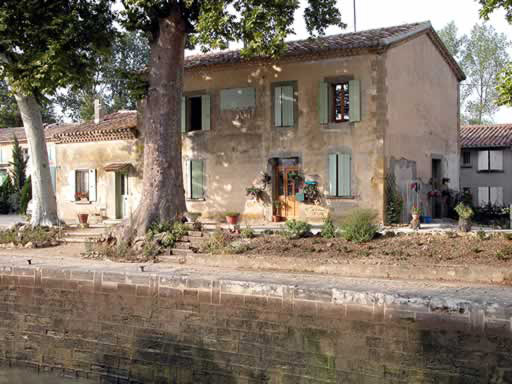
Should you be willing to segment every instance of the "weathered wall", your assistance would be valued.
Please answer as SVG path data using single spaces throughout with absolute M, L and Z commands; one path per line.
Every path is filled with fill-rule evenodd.
M 170 273 L 159 275 L 137 273 L 129 274 L 81 269 L 23 268 L 3 267 L 0 276 L 0 359 L 1 363 L 51 369 L 56 373 L 103 379 L 102 383 L 175 383 L 179 384 L 218 383 L 345 383 L 379 384 L 388 383 L 512 383 L 512 337 L 510 322 L 512 314 L 510 306 L 489 305 L 480 307 L 465 300 L 455 303 L 434 297 L 428 300 L 407 298 L 385 294 L 346 291 L 334 288 L 182 277 Z
M 387 167 L 390 167 L 392 159 L 416 162 L 415 167 L 410 169 L 422 183 L 428 183 L 432 175 L 432 158 L 441 158 L 443 176 L 450 179 L 448 186 L 455 190 L 459 190 L 459 127 L 458 104 L 458 79 L 427 35 L 402 43 L 385 53 L 385 67 L 384 72 L 385 84 L 380 95 L 387 106 L 385 134 L 385 148 Z M 391 172 L 397 171 L 390 168 Z
M 464 149 L 471 152 L 471 166 L 462 166 L 460 170 L 461 188 L 469 188 L 472 195 L 474 204 L 478 206 L 478 187 L 496 187 L 500 186 L 503 187 L 503 201 L 504 205 L 508 205 L 512 204 L 512 183 L 510 182 L 512 179 L 512 151 L 507 148 L 503 148 L 503 171 L 497 172 L 478 172 L 478 149 Z
M 100 221 L 104 218 L 116 219 L 116 193 L 115 172 L 105 172 L 104 167 L 110 163 L 128 162 L 134 165 L 129 172 L 129 206 L 132 211 L 139 205 L 142 183 L 135 169 L 138 155 L 135 140 L 127 141 L 116 140 L 118 141 L 101 141 L 86 143 L 56 144 L 56 155 L 58 160 L 57 177 L 57 188 L 58 214 L 61 219 L 70 222 L 76 222 L 78 213 L 89 213 L 91 222 Z M 86 203 L 74 201 L 74 187 L 70 182 L 70 174 L 79 169 L 96 169 L 97 175 L 97 200 Z
M 316 175 L 322 191 L 326 190 L 328 183 L 328 151 L 342 150 L 352 152 L 352 177 L 353 199 L 328 199 L 324 202 L 336 215 L 340 215 L 357 206 L 373 208 L 382 214 L 383 133 L 376 125 L 376 106 L 375 102 L 376 86 L 376 55 L 367 55 L 261 66 L 242 66 L 211 69 L 186 73 L 185 92 L 206 91 L 212 95 L 211 130 L 206 132 L 193 132 L 184 135 L 184 159 L 200 158 L 205 160 L 206 174 L 206 200 L 202 202 L 188 202 L 189 209 L 211 215 L 228 210 L 242 211 L 246 219 L 261 220 L 264 213 L 269 220 L 271 213 L 270 203 L 266 207 L 247 200 L 245 189 L 253 184 L 262 171 L 268 171 L 268 159 L 275 157 L 298 156 L 305 175 Z M 361 81 L 361 95 L 362 115 L 361 122 L 330 124 L 328 129 L 319 123 L 318 106 L 319 83 L 326 77 L 334 77 L 350 74 Z M 274 128 L 272 121 L 272 100 L 271 83 L 280 81 L 297 81 L 299 118 L 297 128 Z M 220 89 L 248 87 L 256 87 L 256 107 L 245 111 L 220 111 Z M 300 217 L 323 219 L 327 211 L 320 207 L 301 205 Z

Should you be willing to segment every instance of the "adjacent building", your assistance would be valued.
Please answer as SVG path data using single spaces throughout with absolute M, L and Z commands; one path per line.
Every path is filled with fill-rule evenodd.
M 475 125 L 463 126 L 461 130 L 461 154 L 460 161 L 461 189 L 472 194 L 474 204 L 478 206 L 494 205 L 501 206 L 509 206 L 512 202 L 512 124 L 496 124 L 494 125 Z

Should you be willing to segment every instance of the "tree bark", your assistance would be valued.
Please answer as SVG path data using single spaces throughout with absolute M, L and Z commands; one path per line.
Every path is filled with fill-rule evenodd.
M 186 33 L 186 26 L 179 10 L 176 6 L 169 16 L 160 20 L 158 36 L 150 43 L 151 52 L 150 57 L 149 87 L 148 96 L 144 102 L 143 115 L 144 149 L 143 184 L 142 200 L 131 221 L 128 231 L 123 232 L 125 239 L 135 235 L 144 235 L 153 222 L 172 221 L 178 216 L 186 211 L 184 188 L 183 184 L 181 126 L 181 101 L 183 86 L 184 56 Z
M 52 186 L 47 149 L 40 106 L 34 96 L 24 96 L 17 94 L 15 96 L 21 115 L 28 143 L 32 174 L 31 172 L 32 191 L 33 209 L 31 221 L 32 225 L 50 226 L 59 225 L 57 210 L 56 198 Z

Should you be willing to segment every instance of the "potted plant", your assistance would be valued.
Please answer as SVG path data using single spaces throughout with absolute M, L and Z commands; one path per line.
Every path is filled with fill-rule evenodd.
M 225 212 L 226 221 L 228 224 L 235 225 L 238 223 L 239 218 L 240 214 L 239 212 L 229 211 L 227 212 Z
M 264 189 L 252 186 L 247 188 L 246 189 L 246 195 L 251 198 L 257 200 L 261 200 L 263 197 Z
M 80 213 L 76 216 L 78 216 L 78 218 L 80 226 L 85 227 L 87 227 L 88 223 L 88 214 Z
M 272 222 L 279 222 L 283 221 L 283 217 L 281 216 L 280 215 L 280 209 L 282 206 L 282 202 L 278 200 L 275 200 L 273 203 L 274 209 L 274 213 L 272 217 Z
M 76 192 L 75 196 L 75 200 L 78 201 L 87 201 L 88 199 L 88 193 L 86 192 Z
M 472 227 L 472 217 L 474 216 L 474 212 L 471 206 L 467 205 L 462 202 L 460 202 L 454 209 L 459 216 L 458 229 L 462 232 L 470 232 Z
M 411 209 L 412 220 L 411 221 L 410 226 L 411 228 L 416 230 L 420 228 L 420 220 L 421 210 L 419 207 L 415 206 L 414 205 Z

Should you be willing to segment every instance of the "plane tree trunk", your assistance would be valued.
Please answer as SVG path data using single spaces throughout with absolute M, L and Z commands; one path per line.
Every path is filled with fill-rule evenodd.
M 124 237 L 128 239 L 135 235 L 144 235 L 152 223 L 167 221 L 171 221 L 186 211 L 183 181 L 181 135 L 181 99 L 183 87 L 184 57 L 186 34 L 186 28 L 185 23 L 178 9 L 174 9 L 169 16 L 160 20 L 159 29 L 150 43 L 151 50 L 149 72 L 149 88 L 147 97 L 143 105 L 144 158 L 143 173 L 143 189 L 141 201 L 132 218 Z
M 56 198 L 52 186 L 47 149 L 41 112 L 39 104 L 34 96 L 25 96 L 17 94 L 15 96 L 21 115 L 29 147 L 29 160 L 31 164 L 31 173 L 33 209 L 31 220 L 31 224 L 35 226 L 54 226 L 59 224 L 57 209 Z

